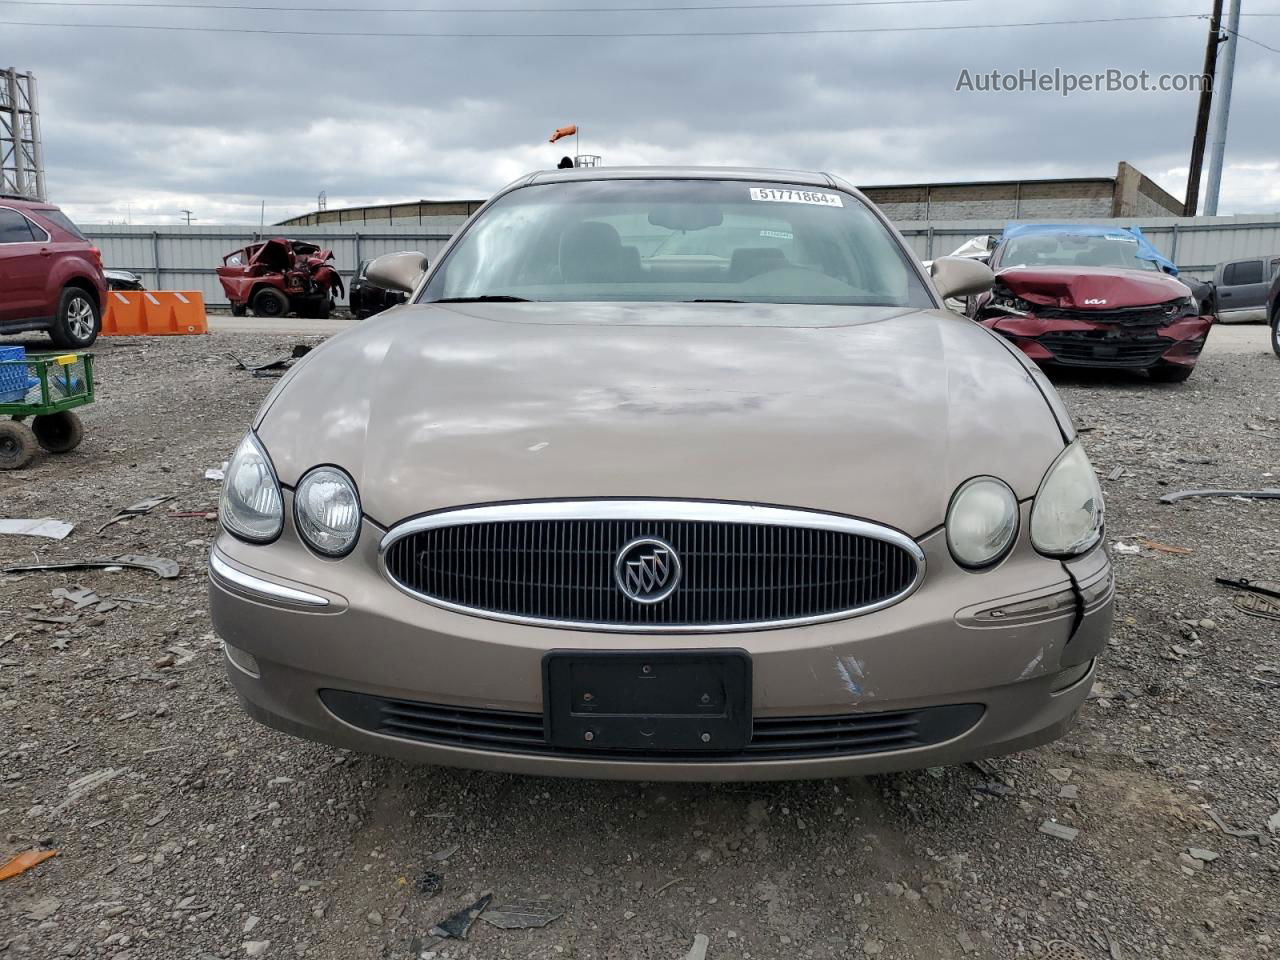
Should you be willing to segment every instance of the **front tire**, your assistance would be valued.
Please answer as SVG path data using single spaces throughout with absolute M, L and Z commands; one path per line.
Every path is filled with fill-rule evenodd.
M 52 454 L 60 454 L 69 452 L 80 445 L 84 434 L 82 422 L 74 412 L 63 411 L 57 413 L 35 416 L 30 426 L 36 440 L 43 449 Z
M 50 336 L 55 346 L 65 349 L 83 349 L 93 345 L 101 329 L 100 310 L 95 297 L 80 287 L 67 287 L 62 291 L 54 324 L 50 331 Z
M 1151 368 L 1149 372 L 1151 379 L 1157 382 L 1172 383 L 1184 382 L 1194 373 L 1194 367 L 1184 365 L 1162 362 Z
M 289 311 L 290 304 L 287 296 L 278 289 L 271 287 L 264 287 L 253 297 L 252 308 L 255 316 L 260 318 L 277 319 L 286 316 Z
M 1273 351 L 1280 357 L 1280 309 L 1278 309 L 1272 318 L 1271 327 L 1271 338 Z
M 244 317 L 247 313 L 247 304 L 243 303 L 238 303 L 232 302 L 230 305 L 230 312 L 233 317 Z
M 11 420 L 0 420 L 0 470 L 16 470 L 25 467 L 35 455 L 37 450 L 37 440 L 30 428 L 23 423 Z

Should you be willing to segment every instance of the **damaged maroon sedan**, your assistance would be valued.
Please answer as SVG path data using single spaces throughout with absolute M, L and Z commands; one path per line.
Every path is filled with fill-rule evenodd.
M 328 318 L 333 307 L 335 298 L 343 294 L 343 283 L 337 270 L 329 263 L 334 257 L 332 251 L 304 241 L 278 237 L 256 242 L 223 257 L 223 265 L 216 270 L 234 316 L 243 316 L 250 308 L 257 317 L 276 318 L 292 313 L 304 318 Z
M 1173 382 L 1186 380 L 1191 374 L 1212 326 L 1213 316 L 1188 285 L 1176 278 L 1177 268 L 1148 242 L 1138 229 L 1080 225 L 1023 225 L 1007 227 L 997 243 L 989 261 L 997 279 L 992 291 L 970 301 L 970 316 L 1008 339 L 1039 364 L 1076 367 L 1146 369 L 1154 380 Z

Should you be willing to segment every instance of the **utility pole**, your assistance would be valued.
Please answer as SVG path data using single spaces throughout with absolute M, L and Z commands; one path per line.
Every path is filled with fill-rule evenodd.
M 1202 78 L 1203 85 L 1200 93 L 1184 207 L 1184 216 L 1193 217 L 1197 214 L 1202 168 L 1213 96 L 1213 88 L 1216 84 L 1216 64 L 1218 48 L 1224 39 L 1221 29 L 1222 0 L 1214 0 L 1209 27 Z
M 187 209 L 183 209 L 178 212 L 185 217 L 186 225 L 190 226 L 195 218 L 192 215 L 193 211 Z
M 1230 0 L 1225 48 L 1217 108 L 1214 125 L 1214 137 L 1211 150 L 1205 201 L 1205 215 L 1216 216 L 1217 212 L 1228 125 L 1236 50 L 1238 45 L 1238 32 L 1241 0 Z

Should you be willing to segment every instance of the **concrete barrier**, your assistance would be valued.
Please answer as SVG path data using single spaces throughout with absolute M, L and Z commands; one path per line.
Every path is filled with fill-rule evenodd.
M 108 291 L 100 336 L 138 336 L 195 335 L 208 333 L 203 294 L 198 291 Z

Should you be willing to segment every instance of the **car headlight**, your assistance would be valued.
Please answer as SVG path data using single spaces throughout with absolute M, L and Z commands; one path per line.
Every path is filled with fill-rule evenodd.
M 280 534 L 283 524 L 283 508 L 280 487 L 270 460 L 251 430 L 239 444 L 227 467 L 219 505 L 219 517 L 223 527 L 236 537 L 253 543 L 265 543 L 273 540 Z
M 1029 315 L 1033 309 L 1033 305 L 1025 300 L 1004 291 L 994 293 L 988 304 L 990 308 L 1012 315 Z
M 1016 497 L 1007 484 L 993 477 L 977 477 L 963 483 L 952 498 L 946 521 L 947 541 L 953 557 L 963 566 L 973 568 L 989 566 L 1002 558 L 1013 544 L 1018 528 L 1018 506 Z
M 359 536 L 361 521 L 361 508 L 355 484 L 343 470 L 331 466 L 320 466 L 309 471 L 298 484 L 294 496 L 295 521 L 299 534 L 306 544 L 319 553 L 332 557 L 342 556 L 352 551 Z
M 1047 472 L 1035 499 L 1031 514 L 1030 531 L 1033 545 L 1039 552 L 1053 556 L 1066 557 L 1081 554 L 1093 547 L 1101 537 L 1104 515 L 1102 489 L 1081 443 L 1078 439 L 1067 447 Z

